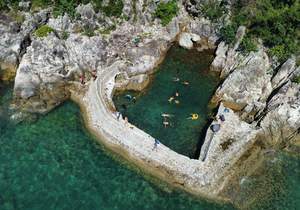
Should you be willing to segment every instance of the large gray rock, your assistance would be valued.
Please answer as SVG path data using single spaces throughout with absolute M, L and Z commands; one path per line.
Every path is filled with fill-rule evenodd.
M 11 71 L 15 71 L 22 55 L 25 52 L 26 48 L 30 43 L 30 33 L 34 31 L 37 27 L 45 22 L 47 18 L 48 14 L 48 10 L 41 10 L 41 11 L 32 15 L 28 13 L 20 13 L 19 11 L 17 15 L 25 17 L 23 22 L 18 22 L 14 19 L 8 14 L 2 13 L 0 16 L 0 67 L 3 69 L 7 69 Z
M 269 144 L 278 148 L 283 148 L 291 144 L 296 144 L 300 146 L 300 97 L 300 85 L 295 83 L 289 82 L 281 88 L 272 98 L 268 103 L 265 116 L 261 122 L 261 127 L 263 128 L 265 135 L 265 139 Z
M 237 111 L 240 111 L 246 107 L 247 107 L 248 112 L 253 112 L 255 113 L 265 107 L 265 103 L 267 99 L 272 91 L 271 81 L 271 77 L 268 73 L 270 66 L 268 57 L 264 51 L 262 49 L 256 53 L 252 52 L 235 69 L 225 80 L 220 86 L 217 90 L 212 101 L 217 102 L 222 101 L 226 106 L 231 108 Z
M 66 72 L 65 64 L 68 60 L 69 57 L 65 47 L 64 48 L 63 42 L 52 34 L 46 38 L 41 40 L 36 40 L 32 42 L 31 46 L 27 48 L 27 52 L 23 57 L 21 62 L 18 68 L 15 80 L 14 91 L 16 97 L 22 99 L 23 107 L 26 111 L 43 113 L 51 109 L 66 98 L 66 93 L 64 90 L 65 81 L 64 80 L 65 70 Z
M 250 58 L 244 56 L 238 52 L 238 48 L 245 34 L 246 29 L 244 26 L 240 26 L 237 31 L 236 33 L 235 40 L 233 47 L 228 47 L 230 46 L 224 43 L 226 42 L 221 42 L 218 46 L 216 53 L 216 56 L 214 60 L 211 65 L 210 69 L 213 71 L 220 73 L 220 78 L 224 79 L 225 78 L 233 71 L 234 71 L 237 66 L 245 60 L 247 61 Z
M 85 75 L 86 79 L 91 78 L 91 72 L 99 69 L 99 67 L 105 63 L 106 55 L 105 50 L 106 44 L 98 37 L 89 37 L 77 35 L 71 35 L 66 41 L 61 40 L 52 33 L 45 38 L 39 38 L 33 41 L 23 57 L 19 66 L 15 80 L 14 93 L 22 107 L 25 111 L 43 113 L 47 112 L 68 98 L 68 92 L 66 87 L 68 83 L 68 81 L 77 80 L 80 75 Z
M 199 35 L 191 33 L 184 32 L 180 34 L 179 39 L 179 45 L 184 48 L 188 49 L 192 49 L 194 47 L 194 43 L 196 43 L 200 41 L 201 39 Z
M 275 89 L 279 87 L 285 83 L 291 78 L 293 77 L 295 72 L 296 72 L 296 59 L 297 58 L 293 57 L 289 59 L 281 66 L 281 67 L 272 79 L 272 85 L 273 89 Z

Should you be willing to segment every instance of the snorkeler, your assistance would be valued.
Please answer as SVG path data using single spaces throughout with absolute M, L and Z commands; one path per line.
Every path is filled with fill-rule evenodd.
M 128 94 L 123 97 L 127 98 L 125 99 L 132 100 L 132 96 L 129 94 Z

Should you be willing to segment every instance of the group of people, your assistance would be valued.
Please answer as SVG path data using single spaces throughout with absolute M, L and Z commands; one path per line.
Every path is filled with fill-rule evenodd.
M 86 81 L 85 74 L 84 73 L 80 75 L 80 81 L 81 85 L 85 85 Z M 94 80 L 98 79 L 97 78 L 97 70 L 95 69 L 91 71 L 91 76 L 93 79 Z
M 175 82 L 180 82 L 180 78 L 178 77 L 174 77 L 173 80 Z M 189 82 L 187 81 L 183 81 L 182 84 L 188 86 L 189 84 Z
M 179 104 L 180 102 L 178 98 L 179 98 L 179 91 L 176 91 L 173 97 L 172 95 L 168 100 L 170 104 L 171 103 L 172 103 L 174 100 L 175 104 Z
M 219 122 L 221 123 L 212 124 L 210 127 L 210 128 L 213 132 L 214 133 L 218 132 L 221 128 L 221 125 L 224 121 L 225 123 L 225 116 L 224 114 L 220 114 L 214 119 Z M 225 108 L 224 109 L 224 113 L 228 113 L 229 111 L 229 109 Z

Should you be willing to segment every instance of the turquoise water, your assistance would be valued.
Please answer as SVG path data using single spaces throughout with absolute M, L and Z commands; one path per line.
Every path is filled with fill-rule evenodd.
M 6 112 L 0 114 L 0 210 L 20 209 L 25 210 L 48 209 L 82 209 L 93 210 L 97 209 L 112 210 L 122 210 L 126 209 L 135 210 L 184 209 L 188 210 L 211 209 L 231 209 L 231 206 L 223 206 L 195 199 L 186 193 L 173 191 L 165 187 L 161 188 L 146 179 L 137 171 L 107 153 L 95 143 L 91 137 L 84 129 L 78 107 L 70 101 L 66 103 L 45 116 L 40 118 L 35 122 L 25 122 L 17 125 L 10 123 L 6 117 Z M 2 110 L 9 102 L 11 91 L 9 88 L 5 96 L 0 98 L 0 106 Z
M 120 94 L 115 94 L 114 101 L 117 109 L 127 116 L 130 122 L 148 133 L 159 140 L 167 146 L 179 153 L 192 157 L 194 157 L 200 137 L 201 131 L 206 124 L 211 110 L 208 105 L 211 97 L 215 90 L 219 81 L 216 76 L 209 73 L 209 66 L 213 59 L 213 52 L 205 51 L 200 53 L 195 50 L 186 50 L 175 46 L 170 49 L 165 60 L 160 66 L 158 70 L 153 76 L 153 82 L 146 91 L 138 92 L 127 91 Z M 171 125 L 166 127 L 163 124 L 164 118 L 161 116 L 164 112 L 173 116 L 166 120 Z M 125 95 L 129 94 L 136 97 L 136 102 L 127 99 Z M 199 118 L 195 120 L 188 119 L 192 113 L 198 114 Z M 174 82 L 174 78 L 179 78 L 179 82 Z M 174 97 L 173 102 L 169 102 L 170 97 Z M 175 96 L 176 92 L 180 93 L 178 97 Z M 182 84 L 187 81 L 189 85 Z M 123 106 L 126 105 L 126 110 Z M 179 102 L 177 105 L 176 100 Z
M 16 125 L 8 120 L 9 111 L 8 107 L 11 100 L 12 87 L 0 88 L 0 210 L 9 210 L 18 209 L 27 210 L 77 209 L 96 210 L 164 210 L 233 210 L 233 206 L 217 204 L 197 199 L 186 193 L 174 190 L 143 175 L 140 171 L 107 152 L 99 145 L 93 141 L 93 139 L 84 128 L 78 107 L 69 101 L 65 103 L 48 114 L 39 118 L 35 121 L 25 122 Z M 248 181 L 244 183 L 241 191 L 236 194 L 236 201 L 247 209 L 260 210 L 295 210 L 300 208 L 300 158 L 289 156 L 283 153 L 276 153 L 269 157 L 262 166 Z M 184 94 L 184 88 L 178 91 Z M 136 103 L 143 99 L 143 95 Z M 173 107 L 175 111 L 178 107 Z
M 141 92 L 126 91 L 115 95 L 114 100 L 116 106 L 118 110 L 128 117 L 129 121 L 161 141 L 167 146 L 176 151 L 187 156 L 194 157 L 197 144 L 201 139 L 202 131 L 206 129 L 206 123 L 209 118 L 212 111 L 209 106 L 209 100 L 219 82 L 216 77 L 208 72 L 208 67 L 213 58 L 210 52 L 198 53 L 194 51 L 188 51 L 174 46 L 169 52 L 165 60 L 154 75 L 152 84 L 145 91 Z M 262 166 L 239 187 L 230 193 L 237 206 L 246 209 L 300 209 L 300 162 L 299 158 L 291 157 L 283 153 L 277 152 L 276 153 L 265 157 Z M 175 115 L 168 119 L 172 126 L 165 128 L 162 123 L 163 121 L 162 112 Z M 168 102 L 169 96 L 174 96 L 177 90 L 180 96 L 175 98 L 181 102 L 178 104 Z M 194 121 L 186 119 L 190 113 L 195 113 L 199 114 L 200 118 Z M 186 86 L 179 82 L 173 82 L 173 77 L 179 77 L 181 81 L 188 81 L 190 86 Z M 136 101 L 130 100 L 125 96 L 129 94 L 136 97 Z

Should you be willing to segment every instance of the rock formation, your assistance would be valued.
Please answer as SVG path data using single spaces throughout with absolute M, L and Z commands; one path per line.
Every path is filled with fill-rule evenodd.
M 202 17 L 198 5 L 200 1 L 183 1 L 178 1 L 179 12 L 165 28 L 152 15 L 160 1 L 152 1 L 145 6 L 142 0 L 134 1 L 124 0 L 123 18 L 107 17 L 103 12 L 95 12 L 91 4 L 79 5 L 76 9 L 77 18 L 73 19 L 66 14 L 55 18 L 49 9 L 32 14 L 28 10 L 28 6 L 22 3 L 20 7 L 24 8 L 24 12 L 20 12 L 25 21 L 19 22 L 5 13 L 0 15 L 0 63 L 2 69 L 16 73 L 14 89 L 15 105 L 23 111 L 34 113 L 46 113 L 71 96 L 80 104 L 85 112 L 89 128 L 96 135 L 109 147 L 154 175 L 192 193 L 210 198 L 229 201 L 233 198 L 223 194 L 231 178 L 243 171 L 252 171 L 242 165 L 251 157 L 246 154 L 255 147 L 257 154 L 266 149 L 282 149 L 300 146 L 300 85 L 293 82 L 293 78 L 300 75 L 300 70 L 296 63 L 295 57 L 291 57 L 283 65 L 277 66 L 268 56 L 264 47 L 260 46 L 259 50 L 245 55 L 239 51 L 239 46 L 246 32 L 245 26 L 239 27 L 236 36 L 236 42 L 231 46 L 217 40 L 220 23 L 214 23 Z M 200 51 L 206 49 L 217 49 L 215 58 L 211 66 L 211 70 L 217 72 L 223 80 L 212 99 L 215 104 L 219 105 L 215 120 L 207 131 L 199 160 L 193 160 L 178 154 L 163 146 L 159 155 L 153 154 L 151 150 L 154 139 L 144 132 L 133 126 L 129 129 L 122 121 L 117 121 L 114 117 L 114 107 L 112 99 L 115 90 L 143 90 L 149 82 L 151 75 L 162 61 L 169 48 L 175 42 L 187 49 L 195 48 Z M 39 37 L 33 32 L 39 27 L 46 24 L 54 30 L 44 37 Z

